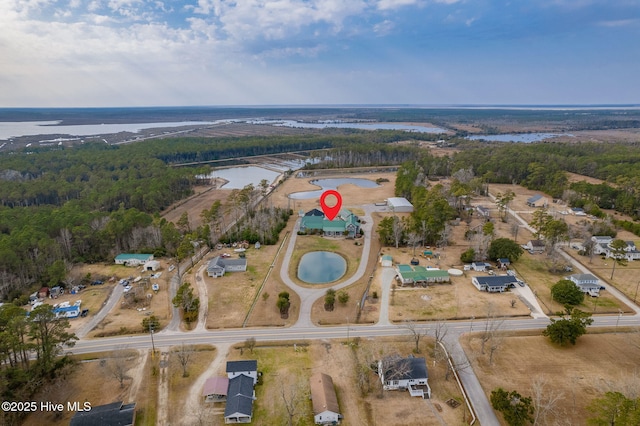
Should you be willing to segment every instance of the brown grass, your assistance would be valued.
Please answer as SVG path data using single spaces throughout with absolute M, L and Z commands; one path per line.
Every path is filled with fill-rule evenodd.
M 580 337 L 575 346 L 559 347 L 540 335 L 517 335 L 505 338 L 502 344 L 494 356 L 494 366 L 488 365 L 488 355 L 480 355 L 480 343 L 478 335 L 463 337 L 465 352 L 476 355 L 471 357 L 475 371 L 487 396 L 499 386 L 507 390 L 516 390 L 524 396 L 531 396 L 531 384 L 534 377 L 543 376 L 549 381 L 551 389 L 562 392 L 564 396 L 559 407 L 562 412 L 548 423 L 552 425 L 554 420 L 569 424 L 585 424 L 589 414 L 587 408 L 593 399 L 601 396 L 607 391 L 623 391 L 625 385 L 629 384 L 637 386 L 639 373 L 637 361 L 640 356 L 640 341 L 637 332 L 632 334 L 625 333 L 613 334 L 588 334 Z

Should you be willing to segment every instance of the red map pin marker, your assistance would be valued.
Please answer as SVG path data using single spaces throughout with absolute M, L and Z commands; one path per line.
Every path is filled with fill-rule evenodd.
M 326 217 L 331 221 L 336 217 L 339 212 L 341 208 L 342 202 L 342 198 L 339 192 L 335 190 L 327 190 L 321 195 L 320 200 L 320 204 L 323 211 Z M 336 198 L 336 204 L 332 206 L 327 205 L 326 201 L 326 197 L 332 195 Z

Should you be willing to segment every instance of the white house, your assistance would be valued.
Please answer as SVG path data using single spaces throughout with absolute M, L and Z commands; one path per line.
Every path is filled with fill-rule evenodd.
M 490 216 L 490 211 L 487 207 L 479 205 L 477 207 L 476 205 L 476 210 L 482 218 L 489 218 Z
M 244 375 L 253 379 L 254 385 L 257 383 L 258 374 L 257 369 L 257 360 L 242 360 L 238 361 L 228 361 L 226 365 L 226 370 L 227 376 L 230 380 L 240 375 Z
M 154 259 L 154 254 L 140 254 L 122 253 L 115 257 L 115 263 L 118 264 L 128 266 L 138 266 L 143 265 L 148 262 Z
M 484 276 L 472 277 L 472 283 L 477 289 L 481 291 L 494 292 L 499 292 L 501 293 L 507 290 L 509 287 L 514 286 L 518 283 L 518 279 L 514 276 L 510 275 L 502 275 L 498 276 Z
M 598 278 L 591 274 L 574 274 L 565 278 L 570 280 L 583 292 L 593 297 L 599 296 L 599 292 L 601 288 L 601 285 Z
M 407 358 L 399 358 L 390 362 L 385 363 L 378 361 L 378 373 L 384 390 L 408 390 L 411 396 L 419 396 L 425 398 L 430 398 L 430 388 L 428 384 L 428 373 L 425 358 L 417 358 L 412 356 Z M 385 369 L 383 364 L 387 365 Z
M 483 272 L 491 268 L 491 264 L 484 262 L 474 262 L 471 264 L 471 268 L 475 271 L 479 272 Z
M 247 262 L 246 258 L 222 258 L 221 256 L 217 256 L 209 261 L 207 268 L 207 273 L 209 277 L 221 277 L 227 272 L 242 272 L 246 271 L 247 267 Z
M 540 253 L 544 252 L 546 247 L 544 241 L 540 240 L 530 240 L 525 245 L 521 246 L 526 250 L 532 253 Z
M 592 236 L 591 240 L 594 242 L 593 252 L 597 255 L 605 255 L 606 257 L 613 258 L 614 256 L 611 246 L 614 238 L 607 236 Z M 624 249 L 624 258 L 629 261 L 636 260 L 640 260 L 640 252 L 633 241 L 625 241 L 626 245 Z
M 251 423 L 253 411 L 253 402 L 255 398 L 254 384 L 251 378 L 241 374 L 229 380 L 229 384 L 227 392 L 227 399 L 225 407 L 224 416 L 225 423 Z
M 310 379 L 310 387 L 314 419 L 315 424 L 320 425 L 338 425 L 343 416 L 340 414 L 338 401 L 333 382 L 331 376 L 317 371 Z

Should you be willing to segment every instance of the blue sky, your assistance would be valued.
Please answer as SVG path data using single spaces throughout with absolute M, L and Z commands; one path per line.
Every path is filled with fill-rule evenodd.
M 640 0 L 199 0 L 177 1 L 117 0 L 0 0 L 0 107 L 24 107 L 202 105 L 410 104 L 431 105 L 473 104 L 640 104 Z

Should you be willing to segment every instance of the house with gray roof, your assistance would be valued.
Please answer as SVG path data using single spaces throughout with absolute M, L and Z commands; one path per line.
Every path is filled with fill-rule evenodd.
M 258 374 L 257 371 L 257 360 L 241 360 L 237 361 L 228 361 L 226 365 L 226 372 L 229 379 L 231 379 L 240 375 L 244 375 L 253 379 L 254 383 L 257 383 Z
M 136 403 L 124 404 L 121 400 L 108 404 L 96 406 L 92 406 L 90 410 L 86 411 L 78 411 L 71 419 L 69 426 L 93 426 L 97 425 L 104 426 L 132 426 L 135 422 L 135 409 Z
M 224 276 L 225 272 L 242 272 L 246 271 L 247 267 L 247 262 L 246 258 L 224 258 L 220 256 L 216 256 L 216 257 L 210 260 L 207 267 L 207 273 L 209 277 L 215 277 L 215 278 Z
M 384 390 L 408 390 L 411 396 L 419 396 L 425 398 L 430 398 L 430 388 L 428 384 L 428 372 L 425 358 L 409 356 L 408 358 L 399 358 L 386 362 L 378 361 L 378 373 Z
M 539 194 L 537 194 L 527 199 L 526 204 L 530 207 L 546 207 L 548 204 L 548 199 Z
M 508 275 L 498 275 L 494 276 L 484 276 L 472 277 L 472 283 L 477 289 L 481 291 L 492 292 L 499 292 L 501 293 L 505 291 L 510 287 L 514 286 L 518 283 L 518 279 L 514 276 Z
M 601 288 L 600 280 L 592 274 L 574 274 L 564 278 L 571 281 L 583 292 L 593 297 L 599 296 L 599 292 Z
M 225 423 L 251 423 L 253 412 L 253 402 L 255 398 L 254 385 L 253 379 L 242 374 L 229 380 L 229 384 L 227 392 L 227 399 L 224 414 Z

